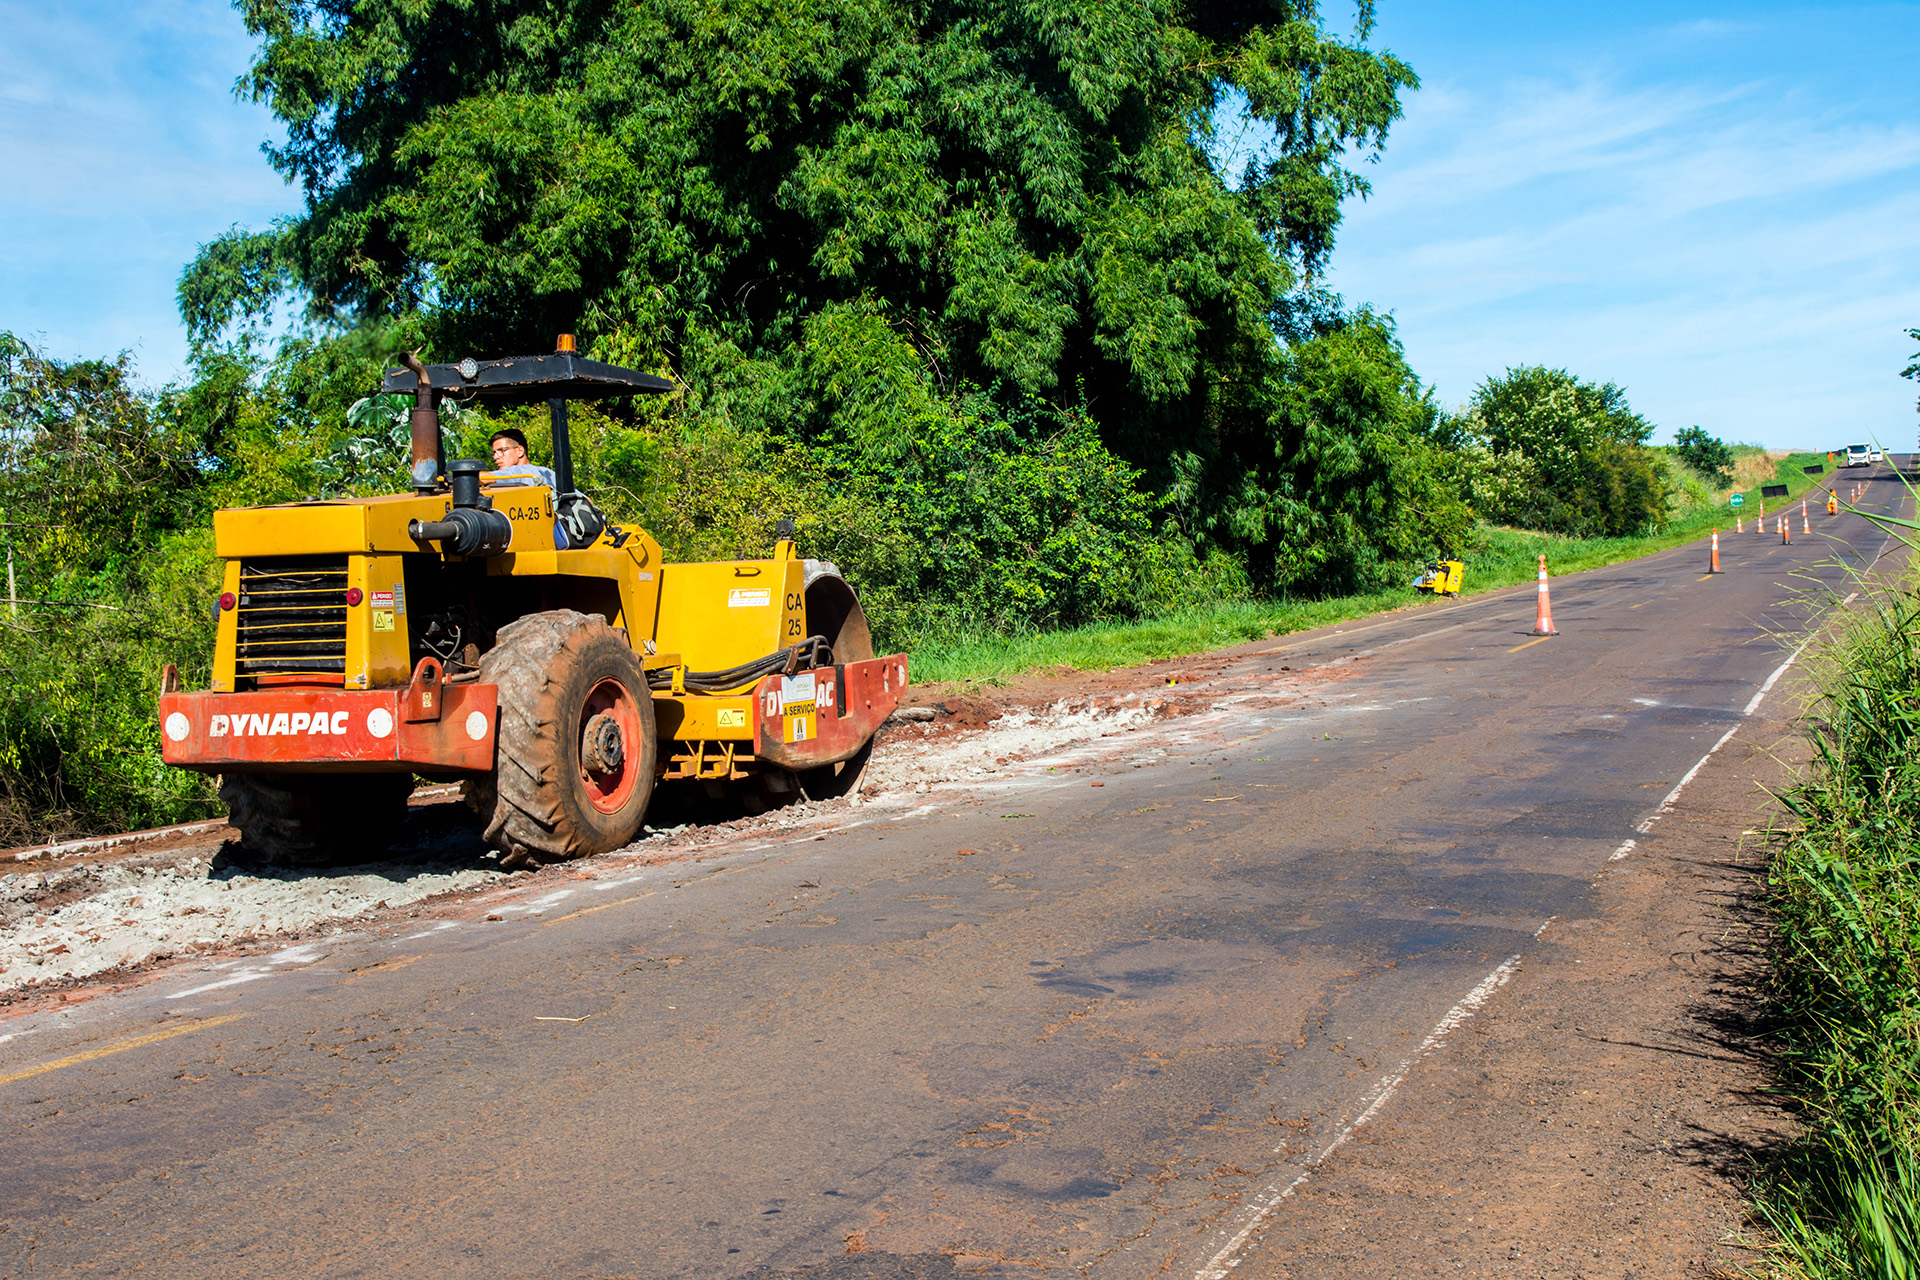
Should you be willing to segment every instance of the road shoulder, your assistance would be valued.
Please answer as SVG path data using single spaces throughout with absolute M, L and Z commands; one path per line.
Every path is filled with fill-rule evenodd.
M 1746 722 L 1648 836 L 1597 879 L 1587 919 L 1550 925 L 1503 992 L 1411 1073 L 1392 1102 L 1325 1162 L 1263 1230 L 1235 1275 L 1251 1280 L 1424 1275 L 1638 1277 L 1734 1274 L 1758 1261 L 1742 1206 L 1745 1183 L 1762 1154 L 1791 1136 L 1791 1120 L 1767 1093 L 1768 1069 L 1754 1023 L 1764 962 L 1757 950 L 1763 831 L 1777 808 L 1763 789 L 1779 788 L 1805 748 L 1791 721 Z

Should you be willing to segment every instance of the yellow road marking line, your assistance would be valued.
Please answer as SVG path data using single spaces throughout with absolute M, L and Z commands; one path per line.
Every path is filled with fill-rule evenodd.
M 1708 581 L 1714 575 L 1708 574 L 1709 575 L 1704 575 L 1696 580 L 1701 582 Z
M 1509 654 L 1517 652 L 1523 649 L 1542 642 L 1546 639 L 1554 637 L 1546 636 L 1542 636 L 1524 643 L 1507 651 Z
M 1203 798 L 1201 802 L 1208 803 L 1242 799 L 1244 797 L 1236 794 L 1235 796 L 1227 796 L 1207 798 Z
M 1643 601 L 1638 604 L 1628 607 L 1631 609 L 1636 609 L 1642 606 L 1653 601 Z
M 350 971 L 356 977 L 365 974 L 397 970 L 416 962 L 423 957 L 419 955 L 412 955 L 380 963 L 355 968 Z
M 650 892 L 582 909 L 542 923 L 542 927 L 548 927 L 580 916 L 654 896 L 656 891 Z
M 133 1037 L 117 1043 L 98 1047 L 45 1063 L 0 1076 L 0 1086 L 19 1080 L 136 1048 L 243 1018 L 247 1014 L 233 1014 L 200 1020 Z

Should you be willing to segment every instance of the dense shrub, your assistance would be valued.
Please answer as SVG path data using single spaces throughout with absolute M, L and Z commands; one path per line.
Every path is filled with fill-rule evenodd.
M 210 793 L 203 779 L 160 767 L 154 707 L 162 664 L 173 660 L 202 680 L 210 643 L 211 549 L 206 530 L 206 460 L 198 434 L 132 382 L 128 360 L 63 363 L 39 356 L 11 334 L 0 333 L 0 499 L 12 599 L 0 608 L 0 840 L 17 841 L 81 830 L 121 829 L 205 814 Z
M 1920 724 L 1913 711 L 1920 694 L 1920 595 L 1907 591 L 1888 595 L 1857 617 L 1828 657 L 1818 718 L 1813 723 L 1814 764 L 1810 776 L 1785 799 L 1799 826 L 1776 851 L 1768 881 L 1774 918 L 1773 973 L 1785 1089 L 1806 1105 L 1807 1138 L 1761 1200 L 1797 1270 L 1816 1277 L 1908 1277 L 1920 1272 L 1920 856 Z
M 1445 446 L 1441 410 L 1407 364 L 1389 321 L 1364 309 L 1332 320 L 1320 332 L 1293 343 L 1255 395 L 1271 407 L 1254 432 L 1230 421 L 1197 425 L 1186 449 L 1175 455 L 1168 509 L 1214 543 L 1243 555 L 1250 579 L 1259 590 L 1321 593 L 1372 589 L 1402 578 L 1408 565 L 1444 547 L 1459 546 L 1473 520 Z
M 1669 518 L 1665 466 L 1644 446 L 1653 426 L 1629 408 L 1623 391 L 1615 385 L 1583 382 L 1564 370 L 1527 366 L 1512 368 L 1478 387 L 1458 432 L 1482 468 L 1512 473 L 1474 485 L 1482 517 L 1496 522 L 1579 536 L 1626 536 L 1650 533 Z
M 1675 433 L 1675 452 L 1686 465 L 1717 480 L 1722 486 L 1732 483 L 1735 455 L 1732 447 L 1694 425 Z

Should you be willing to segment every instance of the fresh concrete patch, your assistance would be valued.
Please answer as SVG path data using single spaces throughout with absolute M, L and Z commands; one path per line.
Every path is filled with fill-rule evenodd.
M 323 925 L 348 921 L 380 908 L 406 906 L 436 896 L 489 883 L 505 876 L 496 866 L 471 859 L 389 862 L 325 871 L 297 871 L 233 864 L 221 856 L 210 859 L 195 855 L 163 865 L 100 863 L 0 878 L 0 991 L 94 976 L 185 953 L 210 952 L 252 939 L 301 933 Z

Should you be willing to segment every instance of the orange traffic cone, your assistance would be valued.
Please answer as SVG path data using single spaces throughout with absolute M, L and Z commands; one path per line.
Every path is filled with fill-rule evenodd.
M 1558 634 L 1551 617 L 1546 557 L 1542 553 L 1539 557 L 1536 624 L 1532 634 L 1536 636 L 1550 636 Z
M 1736 534 L 1743 534 L 1743 521 L 1741 517 L 1737 515 L 1736 518 Z
M 1709 574 L 1718 574 L 1722 572 L 1719 561 L 1719 547 L 1717 529 L 1712 530 L 1711 545 Z
M 1810 522 L 1808 514 L 1808 506 L 1807 502 L 1803 497 L 1802 508 L 1803 534 L 1810 534 Z
M 1765 512 L 1764 498 L 1759 501 L 1759 512 L 1756 524 L 1756 530 L 1764 534 Z
M 1777 521 L 1782 538 L 1782 544 L 1790 544 L 1790 518 L 1786 517 L 1781 517 Z

